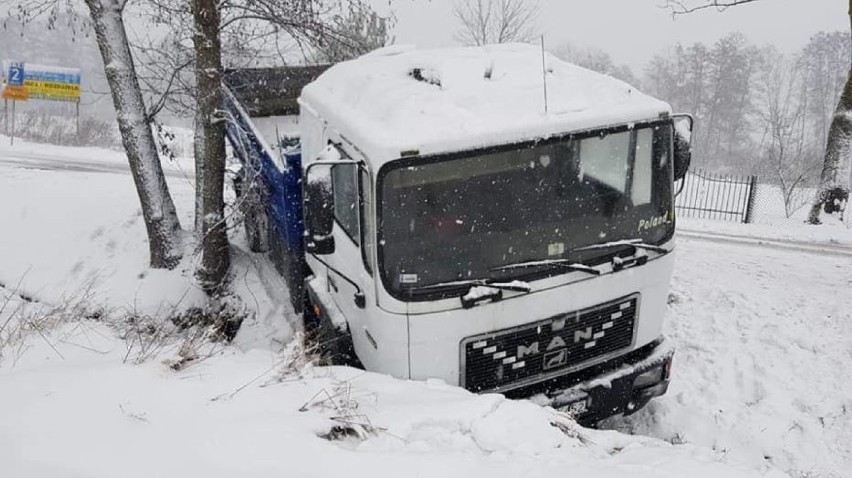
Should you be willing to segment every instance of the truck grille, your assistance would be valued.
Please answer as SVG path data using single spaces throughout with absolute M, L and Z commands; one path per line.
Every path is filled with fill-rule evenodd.
M 514 328 L 464 339 L 461 345 L 463 384 L 470 391 L 506 390 L 534 383 L 567 373 L 581 364 L 601 358 L 631 345 L 639 299 L 637 294 L 591 308 L 559 315 L 542 321 Z

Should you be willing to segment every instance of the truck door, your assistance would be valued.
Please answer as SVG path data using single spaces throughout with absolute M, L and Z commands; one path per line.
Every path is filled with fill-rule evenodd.
M 329 265 L 326 269 L 329 293 L 345 317 L 351 334 L 355 350 L 360 360 L 368 370 L 393 374 L 397 376 L 408 376 L 407 338 L 394 327 L 387 327 L 376 304 L 374 274 L 374 260 L 375 236 L 373 194 L 373 183 L 370 173 L 363 164 L 349 164 L 334 165 L 331 171 L 334 196 L 334 211 L 335 223 L 333 229 L 335 252 L 326 257 Z M 363 305 L 356 303 L 355 296 L 359 291 L 364 297 Z M 404 320 L 399 320 L 399 325 L 404 324 Z M 388 360 L 389 351 L 393 360 Z M 382 351 L 381 359 L 379 351 L 381 345 Z

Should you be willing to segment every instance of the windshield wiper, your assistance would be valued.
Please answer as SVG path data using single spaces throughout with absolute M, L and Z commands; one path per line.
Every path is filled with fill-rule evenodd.
M 595 244 L 574 249 L 571 252 L 601 249 L 606 249 L 624 246 L 629 246 L 635 249 L 649 250 L 650 251 L 660 253 L 666 253 L 670 251 L 660 246 L 645 243 L 640 239 L 629 239 L 631 240 L 626 240 L 607 242 L 608 243 Z
M 617 272 L 630 267 L 645 265 L 649 259 L 648 254 L 637 255 L 638 250 L 657 252 L 657 253 L 664 254 L 670 251 L 662 247 L 645 243 L 638 239 L 631 239 L 629 240 L 615 241 L 587 246 L 572 250 L 571 252 L 607 249 L 628 246 L 633 248 L 633 253 L 632 257 L 622 258 L 616 254 L 612 259 L 611 263 L 613 272 Z
M 565 259 L 551 259 L 549 260 L 539 260 L 515 263 L 492 268 L 491 271 L 498 271 L 525 268 L 540 267 L 555 266 L 574 271 L 578 271 L 585 272 L 596 275 L 602 275 L 601 271 L 590 266 Z
M 487 300 L 498 301 L 503 299 L 503 291 L 511 291 L 527 293 L 531 292 L 532 288 L 528 283 L 520 281 L 502 282 L 498 282 L 490 278 L 484 279 L 473 279 L 467 280 L 451 281 L 410 288 L 407 291 L 451 290 L 462 289 L 460 297 L 463 308 L 470 308 L 474 306 L 479 302 Z
M 490 278 L 484 279 L 475 279 L 452 281 L 443 282 L 421 286 L 413 287 L 406 289 L 410 291 L 423 291 L 448 289 L 452 290 L 458 288 L 465 288 L 478 286 L 489 287 L 494 289 L 521 292 L 531 292 L 531 286 L 523 281 L 502 282 L 498 282 Z

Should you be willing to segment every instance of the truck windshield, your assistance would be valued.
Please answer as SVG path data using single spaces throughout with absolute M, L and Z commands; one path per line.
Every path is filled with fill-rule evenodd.
M 585 264 L 600 264 L 620 253 L 619 248 L 583 248 L 590 245 L 629 239 L 657 245 L 668 240 L 674 232 L 671 168 L 671 122 L 663 122 L 630 129 L 626 127 L 594 135 L 566 137 L 470 153 L 396 161 L 383 168 L 379 176 L 379 266 L 384 284 L 395 297 L 405 300 L 428 300 L 435 294 L 427 285 L 485 277 L 500 281 L 525 280 L 570 272 L 570 268 L 550 267 L 500 267 L 527 261 L 570 260 Z

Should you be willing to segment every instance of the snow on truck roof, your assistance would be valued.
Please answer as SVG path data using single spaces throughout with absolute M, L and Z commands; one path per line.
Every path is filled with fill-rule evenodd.
M 421 50 L 405 47 L 389 47 L 334 66 L 304 88 L 300 100 L 301 106 L 327 121 L 340 133 L 379 162 L 400 158 L 402 152 L 416 151 L 422 155 L 471 149 L 539 138 L 602 126 L 652 119 L 672 111 L 668 104 L 641 93 L 622 81 L 561 61 L 550 54 L 546 55 L 548 111 L 545 115 L 541 50 L 531 45 L 510 44 L 479 47 Z

